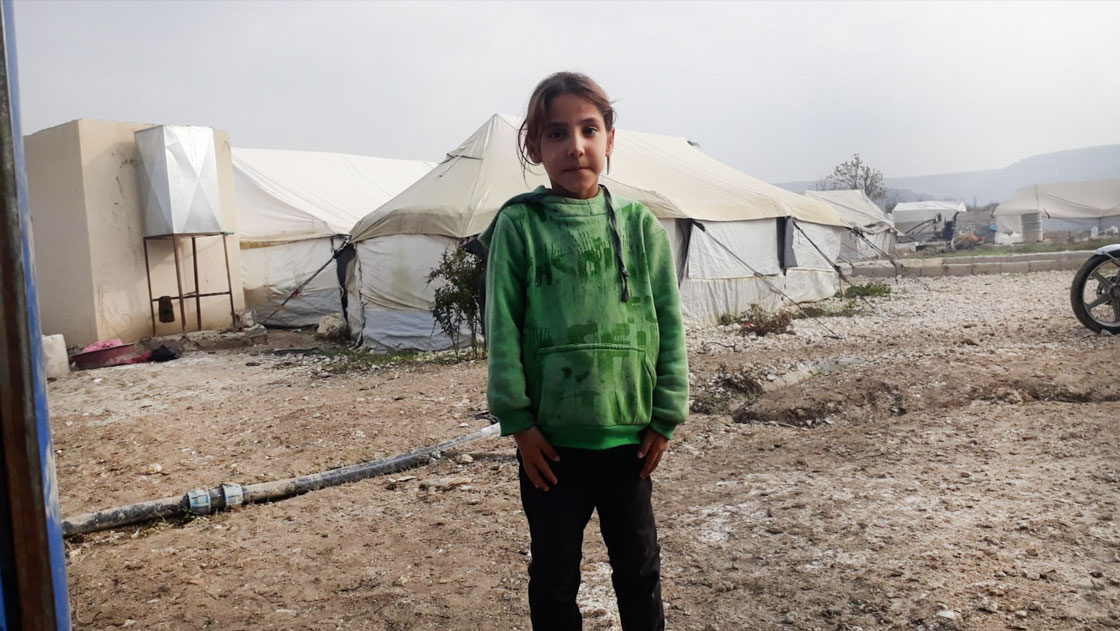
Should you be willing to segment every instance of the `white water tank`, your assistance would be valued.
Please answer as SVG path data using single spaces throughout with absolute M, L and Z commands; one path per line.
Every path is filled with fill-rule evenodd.
M 220 200 L 213 129 L 207 127 L 162 125 L 135 132 L 135 139 L 141 161 L 140 185 L 143 198 L 145 236 L 176 234 L 214 233 L 222 231 L 220 219 Z

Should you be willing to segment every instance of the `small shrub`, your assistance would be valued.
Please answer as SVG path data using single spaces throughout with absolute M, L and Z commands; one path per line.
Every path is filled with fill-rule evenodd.
M 841 303 L 827 302 L 807 305 L 803 305 L 801 310 L 794 314 L 796 318 L 852 317 L 864 314 L 865 312 L 864 308 L 854 299 L 848 299 Z
M 791 322 L 796 318 L 796 312 L 785 309 L 773 312 L 769 312 L 757 305 L 751 305 L 750 310 L 743 314 L 740 321 L 741 329 L 740 333 L 744 335 L 754 333 L 760 337 L 770 334 L 776 334 L 789 333 Z
M 478 292 L 485 274 L 485 266 L 481 259 L 456 246 L 445 250 L 441 256 L 440 263 L 432 269 L 427 278 L 429 284 L 441 279 L 446 282 L 435 289 L 432 314 L 440 328 L 451 340 L 457 357 L 462 327 L 465 323 L 470 330 L 470 347 L 475 358 L 479 357 L 481 322 L 482 314 Z
M 871 297 L 881 297 L 891 295 L 891 287 L 885 284 L 872 282 L 867 284 L 857 285 L 851 285 L 843 290 L 840 295 L 843 298 Z
M 731 313 L 724 313 L 718 316 L 718 323 L 720 326 L 724 326 L 738 323 L 740 318 Z
M 344 347 L 325 349 L 322 353 L 322 358 L 318 363 L 322 369 L 329 373 L 336 374 L 341 374 L 353 372 L 366 372 L 395 367 L 418 360 L 418 352 L 395 352 L 386 354 L 372 353 L 364 349 Z

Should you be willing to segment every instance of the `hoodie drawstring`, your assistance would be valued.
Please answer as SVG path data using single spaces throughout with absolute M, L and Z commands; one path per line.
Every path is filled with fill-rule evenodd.
M 603 190 L 605 202 L 609 213 L 609 220 L 616 259 L 620 272 L 619 271 L 623 286 L 621 297 L 621 302 L 628 302 L 630 297 L 629 285 L 628 280 L 630 275 L 622 255 L 622 245 L 620 236 L 617 226 L 616 214 L 613 205 L 611 196 L 608 189 L 604 185 L 600 184 L 600 188 Z

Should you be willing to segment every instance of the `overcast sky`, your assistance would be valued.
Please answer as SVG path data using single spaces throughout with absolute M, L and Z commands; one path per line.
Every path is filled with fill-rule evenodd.
M 28 133 L 78 118 L 212 126 L 229 131 L 234 146 L 329 151 L 408 159 L 440 160 L 495 112 L 521 113 L 536 82 L 557 69 L 581 70 L 598 80 L 616 102 L 622 128 L 689 137 L 711 155 L 747 173 L 772 182 L 822 177 L 854 151 L 891 177 L 1002 167 L 1031 154 L 1120 142 L 1120 2 L 1064 3 L 731 3 L 576 3 L 147 2 L 16 2 L 15 12 L 24 132 Z

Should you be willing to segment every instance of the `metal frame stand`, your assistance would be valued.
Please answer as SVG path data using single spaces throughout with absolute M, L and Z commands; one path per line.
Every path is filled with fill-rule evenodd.
M 152 325 L 152 335 L 155 336 L 157 328 L 155 305 L 160 299 L 153 296 L 148 243 L 153 240 L 171 241 L 178 293 L 170 298 L 178 300 L 181 329 L 183 333 L 187 333 L 185 306 L 185 299 L 194 298 L 195 302 L 197 331 L 202 329 L 201 298 L 228 295 L 229 299 L 231 322 L 236 320 L 228 253 L 228 232 L 204 232 L 157 235 L 144 237 L 144 250 L 149 300 L 149 306 Z M 199 280 L 197 246 L 197 238 L 221 236 L 227 282 L 227 291 L 202 293 L 199 287 Z M 179 254 L 179 240 L 189 237 L 191 242 L 194 291 L 183 293 L 182 272 Z

